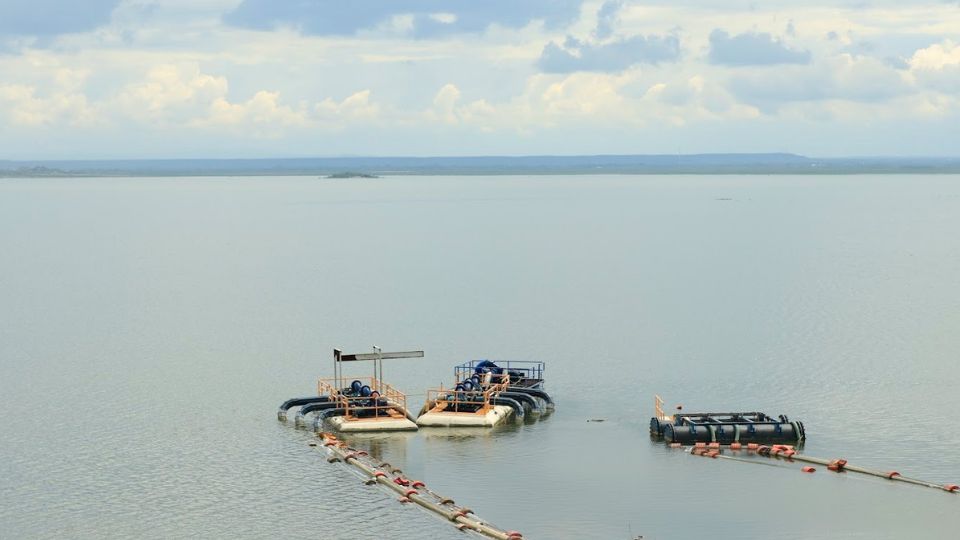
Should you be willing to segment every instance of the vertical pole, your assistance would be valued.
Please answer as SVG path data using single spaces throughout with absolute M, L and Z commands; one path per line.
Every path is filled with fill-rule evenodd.
M 334 347 L 333 353 L 334 357 L 334 378 L 337 390 L 338 390 L 344 387 L 341 383 L 341 377 L 339 371 L 340 359 L 342 351 Z

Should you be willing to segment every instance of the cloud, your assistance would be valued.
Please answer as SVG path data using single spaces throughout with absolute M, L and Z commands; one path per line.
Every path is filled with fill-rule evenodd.
M 325 99 L 314 106 L 314 111 L 320 123 L 328 127 L 342 127 L 348 123 L 358 121 L 373 121 L 379 117 L 381 109 L 379 105 L 371 101 L 371 91 L 367 89 L 353 93 L 339 103 L 330 98 Z
M 916 51 L 907 62 L 911 74 L 919 85 L 953 94 L 960 92 L 960 44 L 948 39 L 942 42 Z
M 109 22 L 111 13 L 121 1 L 117 0 L 91 0 L 75 1 L 49 0 L 14 1 L 7 0 L 2 3 L 2 12 L 0 12 L 0 35 L 39 36 L 48 37 L 60 34 L 90 30 Z
M 922 70 L 941 70 L 960 65 L 960 45 L 948 39 L 943 42 L 916 51 L 910 60 L 909 63 L 912 68 Z
M 118 155 L 258 155 L 373 152 L 414 153 L 607 151 L 669 151 L 681 142 L 685 151 L 711 151 L 727 145 L 750 149 L 775 146 L 801 152 L 813 150 L 797 139 L 776 141 L 800 125 L 822 149 L 844 142 L 837 133 L 861 133 L 874 118 L 886 118 L 893 126 L 936 121 L 939 137 L 918 128 L 916 137 L 946 148 L 960 114 L 960 50 L 956 33 L 960 16 L 955 4 L 897 5 L 891 0 L 854 4 L 819 1 L 801 6 L 735 0 L 720 7 L 687 0 L 601 0 L 506 2 L 502 0 L 365 0 L 337 3 L 325 0 L 91 0 L 73 21 L 52 19 L 39 26 L 12 20 L 6 5 L 26 0 L 0 0 L 0 67 L 0 156 L 114 153 Z M 878 153 L 897 151 L 896 137 L 872 133 L 861 145 Z M 51 0 L 36 0 L 41 13 Z M 661 136 L 674 130 L 673 143 Z
M 247 101 L 240 103 L 232 103 L 223 97 L 215 99 L 209 106 L 207 115 L 190 122 L 189 125 L 199 127 L 233 127 L 238 126 L 254 130 L 250 134 L 256 137 L 277 138 L 283 135 L 288 126 L 304 127 L 310 124 L 305 108 L 297 109 L 280 103 L 280 96 L 279 92 L 259 91 Z
M 125 117 L 149 123 L 166 124 L 182 124 L 195 119 L 203 114 L 212 104 L 226 96 L 228 89 L 228 83 L 226 77 L 203 74 L 196 63 L 180 65 L 166 64 L 151 68 L 143 81 L 129 84 L 121 90 L 116 99 L 117 104 Z
M 600 8 L 597 13 L 597 25 L 593 35 L 599 40 L 604 40 L 609 38 L 613 33 L 613 28 L 617 21 L 619 13 L 624 4 L 623 0 L 607 0 Z
M 589 71 L 612 72 L 621 71 L 639 63 L 653 63 L 676 60 L 680 53 L 679 39 L 675 35 L 651 36 L 637 35 L 604 43 L 593 43 L 579 40 L 568 36 L 562 47 L 555 42 L 550 42 L 545 46 L 537 63 L 541 71 L 549 73 L 569 73 L 579 71 Z
M 357 2 L 345 2 L 341 0 L 308 0 L 278 2 L 274 0 L 245 0 L 223 18 L 226 23 L 240 27 L 269 30 L 279 27 L 293 27 L 306 34 L 321 35 L 354 35 L 358 30 L 372 29 L 397 17 L 408 17 L 412 23 L 410 29 L 416 37 L 433 37 L 466 32 L 481 32 L 493 24 L 511 28 L 520 28 L 535 20 L 543 20 L 547 28 L 557 28 L 574 20 L 579 14 L 580 0 L 526 0 L 519 2 L 512 0 L 369 0 Z
M 795 102 L 833 101 L 838 100 L 863 103 L 880 102 L 901 96 L 911 91 L 910 85 L 902 73 L 879 59 L 842 54 L 809 66 L 792 66 L 780 68 L 774 78 L 764 71 L 740 72 L 732 78 L 729 86 L 732 92 L 739 100 L 759 107 L 769 112 L 786 103 Z
M 710 43 L 709 62 L 713 64 L 737 66 L 785 64 L 806 64 L 810 62 L 812 54 L 808 51 L 795 50 L 786 46 L 781 39 L 775 38 L 768 33 L 747 32 L 733 36 L 720 29 L 716 29 L 711 32 L 709 39 Z
M 35 87 L 24 85 L 0 84 L 0 119 L 7 119 L 0 122 L 0 126 L 7 125 L 28 128 L 57 127 L 77 127 L 95 124 L 99 121 L 97 112 L 82 93 L 63 89 L 53 91 L 47 95 L 40 94 Z

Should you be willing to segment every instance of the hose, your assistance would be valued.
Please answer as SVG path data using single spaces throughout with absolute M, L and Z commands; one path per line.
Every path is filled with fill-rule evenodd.
M 548 409 L 555 409 L 555 404 L 551 397 L 544 391 L 540 389 L 516 386 L 509 386 L 507 391 L 514 392 L 518 392 L 541 398 L 546 401 Z
M 508 397 L 492 396 L 490 402 L 495 405 L 505 405 L 511 407 L 514 411 L 518 418 L 523 418 L 525 415 L 523 406 L 517 401 Z
M 327 402 L 331 399 L 327 396 L 313 396 L 311 397 L 307 397 L 293 398 L 286 401 L 281 404 L 278 410 L 278 420 L 285 421 L 287 412 L 290 408 L 313 403 L 322 403 Z
M 540 414 L 541 410 L 536 398 L 528 394 L 519 392 L 506 391 L 497 393 L 498 396 L 500 396 L 512 399 L 522 404 L 528 405 L 532 412 Z

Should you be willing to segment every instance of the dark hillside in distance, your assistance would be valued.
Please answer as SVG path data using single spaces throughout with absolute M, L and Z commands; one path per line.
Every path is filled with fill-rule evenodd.
M 523 175 L 546 174 L 552 175 L 575 174 L 843 174 L 960 173 L 960 158 L 812 158 L 786 153 L 764 154 L 622 155 L 570 156 L 516 156 L 440 157 L 344 157 L 265 159 L 180 159 L 158 160 L 74 160 L 0 161 L 0 176 L 15 177 L 124 176 L 285 176 L 302 175 L 329 176 L 347 171 L 376 176 L 403 175 Z

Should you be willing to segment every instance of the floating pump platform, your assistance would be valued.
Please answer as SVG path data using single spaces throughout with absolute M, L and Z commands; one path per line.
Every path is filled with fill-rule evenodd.
M 517 361 L 503 361 L 496 363 L 489 360 L 476 360 L 455 366 L 455 386 L 449 389 L 441 388 L 428 390 L 426 403 L 416 423 L 421 426 L 464 427 L 494 427 L 512 418 L 521 419 L 531 415 L 538 415 L 551 411 L 554 407 L 553 399 L 543 390 L 543 374 L 545 366 L 543 362 Z
M 316 396 L 289 399 L 282 404 L 277 413 L 279 421 L 286 421 L 289 410 L 299 407 L 295 420 L 296 426 L 305 426 L 307 415 L 314 413 L 316 417 L 315 428 L 325 419 L 337 430 L 344 432 L 365 432 L 417 430 L 416 418 L 408 411 L 404 394 L 382 380 L 382 360 L 394 358 L 419 358 L 424 356 L 423 351 L 383 352 L 375 346 L 374 353 L 344 354 L 338 349 L 334 349 L 334 378 L 318 379 Z M 373 377 L 344 377 L 342 362 L 373 361 Z
M 668 415 L 663 412 L 663 401 L 659 396 L 655 396 L 655 415 L 650 421 L 650 434 L 655 437 L 661 437 L 670 443 L 678 443 L 682 445 L 693 445 L 697 443 L 783 443 L 787 442 L 802 443 L 805 439 L 805 430 L 802 422 L 789 420 L 788 416 L 780 415 L 775 418 L 761 412 L 683 413 Z

